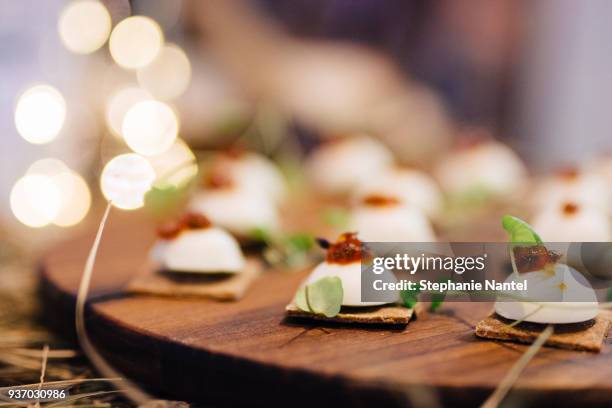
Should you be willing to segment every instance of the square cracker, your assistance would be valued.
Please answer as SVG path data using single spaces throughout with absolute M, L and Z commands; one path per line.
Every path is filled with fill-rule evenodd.
M 546 342 L 545 346 L 581 351 L 600 352 L 612 320 L 612 312 L 603 310 L 593 321 L 568 325 L 555 325 L 555 331 Z M 512 321 L 493 313 L 478 323 L 475 329 L 476 336 L 483 338 L 524 343 L 532 343 L 547 325 L 523 322 L 513 327 L 508 326 Z
M 260 275 L 262 271 L 261 262 L 255 258 L 247 258 L 244 271 L 237 274 L 217 274 L 216 275 L 162 272 L 157 272 L 153 266 L 146 267 L 145 271 L 130 281 L 127 288 L 128 292 L 173 297 L 204 297 L 224 301 L 233 301 L 241 299 L 249 287 Z
M 324 315 L 301 310 L 294 304 L 292 303 L 286 306 L 286 311 L 288 316 L 333 322 L 348 323 L 371 324 L 383 324 L 404 325 L 408 324 L 414 314 L 414 309 L 412 309 L 397 305 L 386 305 L 371 307 L 342 307 L 339 314 L 333 317 L 329 318 Z

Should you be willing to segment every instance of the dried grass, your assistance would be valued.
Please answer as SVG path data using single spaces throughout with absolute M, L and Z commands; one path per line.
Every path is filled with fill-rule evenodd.
M 119 379 L 95 378 L 93 369 L 79 351 L 47 330 L 40 322 L 39 305 L 36 287 L 34 256 L 20 251 L 13 245 L 0 242 L 0 276 L 4 285 L 0 288 L 0 357 L 0 407 L 50 407 L 63 408 L 70 407 L 81 408 L 128 407 L 132 406 L 108 383 Z M 41 401 L 16 401 L 8 399 L 7 392 L 12 389 L 67 389 L 70 395 L 65 400 L 49 402 Z M 46 344 L 49 351 L 43 351 Z

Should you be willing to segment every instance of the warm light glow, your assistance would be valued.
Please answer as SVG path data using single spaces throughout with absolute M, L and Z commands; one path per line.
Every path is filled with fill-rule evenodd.
M 152 96 L 146 91 L 140 88 L 134 86 L 130 86 L 121 89 L 113 94 L 107 103 L 106 112 L 106 121 L 108 126 L 115 136 L 121 137 L 121 129 L 125 115 L 129 109 L 139 102 L 146 100 L 152 99 Z
M 52 222 L 59 226 L 66 227 L 78 224 L 87 214 L 91 205 L 91 195 L 88 185 L 82 177 L 74 171 L 62 173 L 53 178 L 53 182 L 56 184 L 60 191 L 62 203 L 61 209 Z
M 62 128 L 66 114 L 66 107 L 64 99 L 60 93 L 53 87 L 46 85 L 38 85 L 30 88 L 21 95 L 18 100 L 15 111 L 15 123 L 18 133 L 27 141 L 34 144 L 42 144 L 47 143 L 54 139 Z
M 178 139 L 168 150 L 161 154 L 149 157 L 148 159 L 154 169 L 157 176 L 156 186 L 160 188 L 164 188 L 172 186 L 178 188 L 182 187 L 194 177 L 198 172 L 198 168 L 195 155 L 190 149 L 182 140 Z
M 156 97 L 162 99 L 172 99 L 182 94 L 188 86 L 191 76 L 191 68 L 189 60 L 184 51 L 179 47 L 175 45 L 166 45 L 151 63 L 138 71 L 137 75 L 140 85 L 149 91 Z
M 74 172 L 60 174 L 54 181 L 58 186 L 61 192 L 62 202 L 62 208 L 52 223 L 63 227 L 66 227 L 78 224 L 87 214 L 91 205 L 91 194 L 88 185 L 81 176 Z
M 50 177 L 44 175 L 34 174 L 28 174 L 18 180 L 11 191 L 10 198 L 10 204 L 12 212 L 17 219 L 24 224 L 31 227 L 42 227 L 52 222 L 59 212 L 61 204 L 61 198 L 59 189 Z
M 155 179 L 155 171 L 145 158 L 137 154 L 130 153 L 117 156 L 108 162 L 104 168 L 100 180 L 102 192 L 106 199 L 112 202 L 113 205 L 119 208 L 130 210 L 139 208 L 143 206 L 145 194 L 149 191 Z
M 158 24 L 153 20 L 147 17 L 139 16 L 133 16 L 125 19 L 115 26 L 111 34 L 109 42 L 109 47 L 112 57 L 117 64 L 128 69 L 136 69 L 141 68 L 152 62 L 158 54 L 163 44 L 163 34 Z
M 48 177 L 57 188 L 59 192 L 61 202 L 57 214 L 51 222 L 56 225 L 64 227 L 75 225 L 81 221 L 87 214 L 91 206 L 91 196 L 89 188 L 87 184 L 80 175 L 72 170 L 60 160 L 53 158 L 46 158 L 34 162 L 27 170 L 27 175 L 38 175 Z
M 97 0 L 79 0 L 68 3 L 63 10 L 59 18 L 58 25 L 58 29 L 61 40 L 68 50 L 80 54 L 88 54 L 97 50 L 102 47 L 108 38 L 111 28 L 111 18 L 105 6 Z
M 26 173 L 27 174 L 34 174 L 43 175 L 47 176 L 52 177 L 58 174 L 70 171 L 69 167 L 62 161 L 58 159 L 54 158 L 47 158 L 38 160 L 31 164 Z
M 148 156 L 160 154 L 170 148 L 176 139 L 178 132 L 178 120 L 173 110 L 167 105 L 161 102 L 153 100 L 147 100 L 135 104 L 125 115 L 122 127 L 122 133 L 125 140 L 129 147 L 137 153 Z

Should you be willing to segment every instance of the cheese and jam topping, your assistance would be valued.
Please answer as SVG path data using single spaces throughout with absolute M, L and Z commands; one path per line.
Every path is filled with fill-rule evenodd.
M 254 230 L 261 229 L 272 232 L 277 231 L 280 223 L 277 207 L 272 200 L 260 194 L 256 194 L 239 189 L 211 189 L 201 191 L 194 196 L 189 206 L 191 210 L 204 213 L 209 217 L 214 224 L 226 229 L 233 234 L 242 238 L 249 237 Z
M 203 229 L 211 227 L 212 224 L 208 218 L 202 214 L 193 212 L 188 212 L 178 219 L 161 225 L 157 231 L 159 237 L 163 239 L 176 239 L 182 231 L 189 230 Z
M 553 242 L 607 242 L 612 240 L 612 226 L 608 215 L 597 208 L 572 201 L 567 201 L 559 204 L 557 206 L 545 208 L 535 215 L 532 224 L 534 228 L 540 235 L 544 241 Z
M 257 154 L 237 149 L 222 153 L 213 159 L 203 178 L 202 189 L 194 197 L 190 203 L 189 208 L 193 211 L 204 213 L 209 217 L 214 224 L 224 228 L 243 239 L 247 239 L 254 230 L 261 229 L 272 232 L 276 231 L 279 227 L 279 220 L 277 204 L 284 197 L 286 188 L 283 176 L 273 163 L 266 158 Z
M 443 199 L 442 194 L 437 184 L 434 179 L 424 172 L 414 168 L 396 167 L 384 172 L 378 177 L 368 180 L 360 185 L 355 194 L 355 201 L 358 203 L 364 203 L 366 197 L 371 196 L 378 196 L 393 197 L 403 203 L 413 205 L 417 207 L 429 217 L 434 218 L 440 214 L 443 206 Z
M 541 210 L 561 205 L 565 203 L 570 202 L 579 206 L 592 207 L 604 212 L 609 212 L 612 208 L 612 190 L 606 178 L 600 174 L 593 172 L 580 171 L 578 168 L 569 166 L 560 169 L 554 174 L 541 180 L 537 183 L 531 199 L 536 209 Z
M 365 135 L 358 135 L 353 137 L 344 137 L 324 143 L 310 155 L 306 164 L 308 176 L 316 189 L 326 194 L 333 195 L 340 195 L 352 193 L 363 183 L 369 180 L 377 179 L 380 174 L 393 165 L 393 155 L 386 146 L 377 140 Z
M 208 172 L 208 177 L 213 177 L 210 184 L 205 178 L 204 188 L 234 188 L 255 194 L 259 194 L 276 202 L 280 202 L 286 196 L 286 183 L 283 175 L 274 163 L 266 157 L 246 150 L 241 148 L 233 148 L 221 153 L 213 159 Z
M 507 146 L 494 140 L 487 140 L 473 144 L 468 147 L 456 149 L 443 157 L 441 159 L 436 167 L 435 172 L 437 178 L 444 191 L 453 195 L 471 194 L 475 191 L 496 195 L 507 195 L 515 192 L 525 185 L 527 173 L 526 167 L 515 152 Z
M 369 195 L 364 197 L 360 204 L 352 212 L 350 228 L 357 231 L 359 236 L 363 241 L 378 242 L 432 242 L 436 240 L 434 231 L 428 218 L 417 206 L 403 202 L 395 196 L 387 195 Z
M 328 243 L 327 248 L 326 259 L 317 266 L 303 283 L 303 285 L 307 285 L 326 277 L 339 277 L 342 283 L 343 293 L 342 306 L 363 307 L 380 305 L 388 303 L 392 303 L 400 299 L 392 299 L 388 302 L 365 302 L 361 300 L 361 261 L 367 259 L 371 256 L 368 250 L 353 232 L 343 233 L 335 243 Z M 386 270 L 379 276 L 387 282 L 396 282 L 396 279 L 392 272 Z
M 159 270 L 176 273 L 240 273 L 244 268 L 245 260 L 238 243 L 227 231 L 212 225 L 208 218 L 201 214 L 193 212 L 184 215 L 175 221 L 164 225 L 158 229 L 159 239 L 154 246 L 150 255 Z
M 400 204 L 400 200 L 398 198 L 390 196 L 386 196 L 381 194 L 371 194 L 366 196 L 361 200 L 361 204 L 370 207 L 380 207 L 395 206 Z
M 360 262 L 364 253 L 365 249 L 361 241 L 357 238 L 357 234 L 353 232 L 348 232 L 341 235 L 338 240 L 327 248 L 326 259 L 326 263 L 339 264 L 347 264 L 356 262 Z
M 549 250 L 543 245 L 532 245 L 528 246 L 515 246 L 512 248 L 514 253 L 516 269 L 520 273 L 542 270 L 547 270 L 552 267 L 561 257 L 561 255 Z

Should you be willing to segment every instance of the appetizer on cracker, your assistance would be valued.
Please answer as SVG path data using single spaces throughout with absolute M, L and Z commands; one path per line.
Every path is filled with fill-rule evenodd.
M 561 257 L 545 247 L 539 235 L 525 222 L 514 217 L 506 216 L 503 220 L 504 228 L 510 233 L 514 273 L 508 277 L 506 281 L 519 280 L 527 282 L 527 289 L 517 294 L 500 293 L 492 314 L 477 324 L 475 332 L 478 337 L 507 341 L 532 343 L 546 326 L 553 325 L 554 333 L 544 344 L 553 347 L 599 352 L 610 325 L 610 314 L 606 311 L 600 311 L 595 291 L 582 275 L 571 267 L 560 262 Z
M 575 167 L 566 167 L 558 170 L 553 174 L 545 178 L 538 183 L 533 193 L 533 200 L 536 208 L 543 209 L 558 205 L 564 202 L 572 202 L 581 206 L 594 208 L 606 213 L 612 209 L 612 190 L 608 181 L 604 176 L 594 171 L 583 171 Z
M 343 195 L 352 193 L 360 184 L 375 178 L 390 167 L 393 163 L 393 155 L 384 144 L 368 136 L 360 135 L 333 139 L 323 144 L 312 153 L 306 163 L 307 173 L 316 190 L 329 195 Z
M 354 233 L 345 233 L 340 236 L 337 242 L 331 243 L 322 240 L 321 244 L 327 251 L 325 260 L 316 267 L 301 285 L 292 302 L 286 308 L 287 314 L 291 317 L 297 317 L 346 323 L 395 324 L 408 324 L 413 315 L 413 309 L 396 304 L 399 298 L 384 302 L 367 302 L 361 300 L 361 263 L 363 259 L 367 259 L 367 250 Z M 389 271 L 384 271 L 387 280 L 395 281 L 393 274 Z
M 225 161 L 214 165 L 206 171 L 202 184 L 202 189 L 193 198 L 189 206 L 192 211 L 203 213 L 207 215 L 213 223 L 228 230 L 242 242 L 249 241 L 252 231 L 259 229 L 264 229 L 268 231 L 276 231 L 279 227 L 279 218 L 277 204 L 274 198 L 283 193 L 273 172 L 269 171 L 268 163 L 252 158 L 243 162 L 226 164 Z M 252 167 L 260 170 L 247 170 Z
M 260 154 L 236 147 L 219 153 L 213 160 L 212 166 L 220 173 L 224 174 L 229 178 L 234 181 L 239 188 L 258 194 L 262 194 L 270 198 L 275 202 L 281 202 L 285 197 L 287 193 L 287 186 L 284 176 L 274 162 Z
M 537 213 L 533 219 L 534 228 L 539 232 L 545 241 L 552 242 L 607 242 L 612 240 L 612 224 L 611 226 L 609 215 L 596 207 L 590 206 L 572 201 L 558 202 L 557 205 L 549 206 Z
M 439 215 L 443 206 L 443 199 L 442 194 L 435 180 L 426 173 L 417 169 L 396 167 L 385 171 L 378 177 L 365 181 L 357 190 L 355 196 L 355 201 L 360 202 L 367 196 L 392 196 L 396 197 L 403 203 L 416 206 L 430 218 L 434 218 Z
M 234 274 L 239 273 L 244 269 L 245 259 L 235 238 L 225 230 L 212 225 L 208 218 L 199 213 L 187 213 L 178 220 L 165 225 L 158 229 L 159 238 L 152 249 L 150 255 L 159 270 L 170 271 L 174 273 L 198 273 L 202 274 L 219 273 L 225 273 Z
M 261 271 L 260 262 L 254 259 L 245 258 L 236 239 L 225 230 L 212 224 L 209 219 L 199 213 L 186 213 L 177 220 L 159 228 L 157 241 L 150 252 L 150 264 L 143 273 L 130 282 L 129 289 L 133 292 L 167 296 L 202 296 L 222 300 L 236 300 L 243 296 L 245 292 Z
M 492 140 L 471 139 L 441 158 L 435 170 L 436 176 L 443 190 L 449 195 L 454 197 L 469 195 L 476 192 L 494 197 L 507 196 L 519 190 L 526 183 L 527 169 L 516 153 L 507 146 L 499 142 Z
M 419 207 L 403 201 L 395 195 L 372 195 L 364 195 L 352 213 L 352 222 L 351 229 L 359 231 L 359 237 L 365 241 L 372 242 L 432 242 L 436 240 L 434 232 L 429 220 Z

